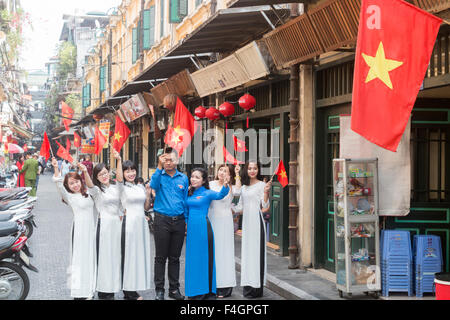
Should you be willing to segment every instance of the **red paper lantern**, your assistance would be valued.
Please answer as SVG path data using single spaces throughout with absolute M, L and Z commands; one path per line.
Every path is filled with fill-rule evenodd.
M 256 99 L 251 95 L 250 94 L 246 94 L 239 98 L 239 106 L 247 111 L 255 107 L 256 103 Z
M 95 121 L 98 121 L 102 119 L 103 117 L 103 115 L 97 114 L 93 114 L 93 117 Z
M 207 110 L 207 109 L 202 106 L 200 106 L 196 108 L 194 112 L 197 117 L 201 119 L 205 118 L 205 114 Z
M 219 112 L 225 117 L 231 116 L 234 112 L 235 110 L 234 105 L 228 102 L 225 102 L 219 106 Z
M 211 107 L 206 110 L 205 115 L 209 120 L 213 120 L 212 121 L 220 118 L 220 113 L 216 108 L 212 107 Z

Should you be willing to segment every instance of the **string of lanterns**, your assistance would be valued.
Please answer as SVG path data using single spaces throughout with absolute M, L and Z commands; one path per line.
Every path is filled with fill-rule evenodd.
M 235 106 L 231 102 L 227 102 L 222 103 L 218 108 L 212 107 L 205 108 L 204 106 L 200 106 L 195 109 L 194 114 L 200 119 L 208 118 L 209 120 L 214 121 L 220 119 L 222 115 L 225 119 L 234 114 L 235 110 Z M 255 107 L 256 103 L 256 99 L 251 95 L 247 93 L 240 97 L 238 103 L 241 108 L 248 112 Z M 247 113 L 247 129 L 248 127 L 248 117 Z

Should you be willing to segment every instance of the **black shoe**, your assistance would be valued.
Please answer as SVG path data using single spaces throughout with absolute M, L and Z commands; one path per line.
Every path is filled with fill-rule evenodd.
M 185 298 L 182 294 L 181 296 L 179 289 L 175 290 L 177 291 L 170 292 L 169 290 L 169 297 L 174 299 L 177 300 L 184 300 Z
M 164 300 L 164 291 L 156 291 L 156 295 L 155 300 Z

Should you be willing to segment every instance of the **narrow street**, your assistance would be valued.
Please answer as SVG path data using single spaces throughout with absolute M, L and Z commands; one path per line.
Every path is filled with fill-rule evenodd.
M 70 238 L 71 232 L 72 214 L 68 206 L 63 203 L 51 179 L 51 174 L 47 172 L 40 177 L 37 194 L 38 200 L 34 209 L 35 219 L 38 228 L 35 228 L 30 240 L 30 249 L 33 255 L 31 259 L 32 264 L 38 268 L 39 273 L 35 273 L 27 270 L 30 280 L 30 291 L 27 299 L 36 300 L 71 300 L 70 291 L 67 285 L 67 271 L 70 261 Z M 265 289 L 263 300 L 283 300 L 283 298 L 272 291 Z M 184 293 L 184 249 L 181 257 L 180 290 Z M 232 296 L 226 300 L 240 300 L 245 298 L 242 295 L 242 288 L 238 286 L 234 290 Z M 153 300 L 155 296 L 153 289 L 139 293 L 147 300 Z M 116 299 L 122 299 L 123 295 L 120 293 L 116 295 Z M 154 251 L 152 247 L 152 262 Z M 238 275 L 238 284 L 239 282 L 239 272 Z M 151 237 L 153 246 L 153 237 Z

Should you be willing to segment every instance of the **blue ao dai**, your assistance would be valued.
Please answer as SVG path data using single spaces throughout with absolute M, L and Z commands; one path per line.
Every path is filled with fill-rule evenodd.
M 192 195 L 188 197 L 187 202 L 188 209 L 187 220 L 186 254 L 185 271 L 185 294 L 190 297 L 212 293 L 216 294 L 216 283 L 214 253 L 214 237 L 210 222 L 208 218 L 208 212 L 211 201 L 223 199 L 229 192 L 229 188 L 222 187 L 221 191 L 217 192 L 207 189 L 202 186 L 194 191 Z

